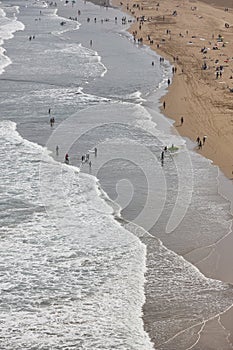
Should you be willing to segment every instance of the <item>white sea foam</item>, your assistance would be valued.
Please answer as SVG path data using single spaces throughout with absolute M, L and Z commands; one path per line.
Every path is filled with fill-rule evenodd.
M 78 105 L 80 109 L 92 106 L 98 104 L 103 104 L 109 102 L 109 99 L 83 93 L 83 88 L 80 87 L 76 88 L 66 88 L 62 87 L 64 88 L 59 88 L 49 89 L 49 93 L 51 104 L 56 106 L 56 109 L 61 109 L 65 106 L 70 106 L 68 107 L 74 106 L 74 107 Z M 24 97 L 24 103 L 29 103 L 36 98 L 38 104 L 43 105 L 44 101 L 48 94 L 47 90 L 40 89 L 42 90 L 37 90 L 32 92 Z
M 4 71 L 4 67 L 5 68 L 12 63 L 12 62 L 9 57 L 6 56 L 5 53 L 6 52 L 4 48 L 0 47 L 0 73 L 1 75 Z
M 75 54 L 80 56 L 78 57 L 88 58 L 90 64 L 97 63 L 102 66 L 103 72 L 102 70 L 101 77 L 102 77 L 107 73 L 107 69 L 101 61 L 101 58 L 96 51 L 93 50 L 85 47 L 83 47 L 81 43 L 74 45 L 67 45 L 65 48 L 63 42 L 63 46 L 60 50 L 60 52 L 67 54 Z M 76 20 L 75 21 L 65 18 L 61 17 L 57 15 L 57 9 L 50 15 L 56 16 L 63 22 L 67 23 L 67 22 L 71 25 L 71 29 L 70 27 L 66 28 L 66 24 L 64 29 L 59 31 L 53 31 L 52 34 L 55 35 L 61 36 L 63 34 L 72 30 L 77 30 L 80 28 L 81 24 Z M 94 70 L 93 67 L 92 65 L 92 70 Z
M 94 177 L 80 173 L 77 168 L 58 163 L 50 157 L 48 151 L 40 146 L 24 140 L 16 131 L 16 124 L 8 121 L 0 122 L 1 203 L 5 217 L 0 217 L 1 223 L 0 235 L 1 243 L 0 263 L 3 272 L 1 290 L 2 303 L 0 317 L 2 322 L 1 333 L 1 344 L 4 349 L 20 348 L 29 349 L 36 347 L 52 346 L 59 350 L 62 346 L 108 349 L 114 348 L 121 349 L 148 350 L 153 348 L 148 336 L 144 331 L 141 316 L 141 307 L 145 301 L 143 290 L 145 267 L 145 245 L 114 221 L 112 210 L 99 195 L 98 182 Z M 144 239 L 149 249 L 149 261 L 154 262 L 147 271 L 150 283 L 146 286 L 156 308 L 156 342 L 169 344 L 170 339 L 186 329 L 224 311 L 232 302 L 232 289 L 226 284 L 206 278 L 196 268 L 174 253 L 168 250 L 155 239 L 145 234 Z M 166 322 L 162 321 L 158 314 L 166 316 Z M 169 318 L 166 313 L 169 308 Z
M 97 348 L 106 349 L 115 348 L 124 350 L 128 347 L 135 349 L 153 349 L 148 336 L 144 331 L 141 316 L 141 308 L 144 301 L 143 289 L 145 266 L 145 246 L 133 235 L 121 227 L 112 216 L 113 211 L 100 196 L 97 180 L 91 176 L 79 173 L 77 168 L 55 162 L 43 148 L 25 140 L 16 132 L 14 123 L 6 121 L 0 123 L 1 169 L 1 185 L 5 208 L 4 217 L 0 217 L 1 223 L 0 239 L 1 247 L 0 262 L 3 270 L 8 272 L 3 275 L 1 287 L 2 304 L 0 319 L 4 325 L 1 329 L 1 344 L 4 349 L 21 348 L 30 349 L 34 346 L 51 346 L 59 349 L 62 344 L 90 349 Z
M 144 301 L 143 287 L 145 268 L 145 246 L 113 220 L 114 211 L 100 198 L 99 185 L 96 178 L 81 174 L 77 168 L 55 162 L 42 147 L 25 141 L 15 131 L 15 125 L 5 121 L 2 125 L 2 145 L 1 157 L 2 193 L 1 232 L 1 265 L 4 272 L 1 315 L 4 346 L 6 350 L 21 348 L 30 350 L 34 347 L 61 349 L 67 347 L 94 349 L 151 349 L 151 344 L 143 328 L 141 317 L 141 307 Z M 168 340 L 178 330 L 187 326 L 186 317 L 199 321 L 223 310 L 231 304 L 232 296 L 229 286 L 204 278 L 198 270 L 157 242 L 151 245 L 148 276 L 148 299 L 156 308 L 156 328 L 158 341 Z M 30 128 L 34 123 L 37 133 L 41 125 L 47 130 L 40 118 L 31 119 L 32 105 L 37 111 L 39 106 L 52 105 L 52 113 L 59 111 L 71 115 L 73 106 L 77 108 L 96 105 L 89 114 L 83 111 L 76 124 L 69 123 L 71 129 L 81 130 L 85 123 L 91 128 L 93 121 L 106 123 L 116 120 L 125 124 L 121 128 L 109 129 L 100 136 L 115 137 L 115 145 L 123 144 L 120 149 L 123 155 L 128 155 L 127 138 L 138 136 L 136 142 L 149 146 L 168 144 L 172 141 L 170 135 L 152 128 L 151 117 L 142 106 L 133 104 L 142 102 L 140 92 L 130 94 L 130 85 L 125 89 L 124 102 L 119 103 L 119 86 L 112 90 L 116 97 L 115 110 L 111 102 L 104 110 L 99 102 L 105 102 L 109 100 L 85 94 L 71 82 L 68 88 L 62 88 L 59 81 L 49 91 L 38 85 L 34 91 L 26 92 L 25 96 L 15 94 L 16 109 L 23 107 L 19 120 L 25 121 L 24 111 L 29 109 L 30 123 L 24 123 Z M 173 249 L 181 241 L 180 247 L 202 244 L 221 234 L 224 223 L 222 204 L 215 201 L 214 188 L 206 188 L 203 178 L 208 177 L 208 185 L 214 176 L 209 177 L 204 164 L 197 172 L 199 190 L 210 195 L 197 198 L 196 205 L 201 209 L 204 223 L 201 232 L 190 231 L 195 215 L 183 231 L 172 234 L 163 233 L 163 226 L 157 232 Z M 77 45 L 72 46 L 63 41 L 64 47 L 59 44 L 48 59 L 56 68 L 56 55 L 62 60 L 79 52 Z M 101 57 L 89 50 L 79 51 L 83 60 L 89 62 L 92 58 L 96 65 L 87 64 L 87 82 Z M 168 161 L 166 165 L 172 182 L 168 198 L 172 197 L 176 186 L 174 170 Z M 156 141 L 144 133 L 132 130 L 136 125 L 158 137 Z M 219 218 L 222 225 L 219 230 L 210 230 L 215 223 L 214 216 Z M 58 143 L 61 151 L 66 136 L 63 128 Z M 145 152 L 135 154 L 140 163 L 145 159 Z M 207 212 L 213 222 L 208 232 Z M 44 54 L 44 46 L 37 45 L 40 56 Z M 164 88 L 170 67 L 164 72 Z M 37 66 L 37 61 L 32 58 L 32 72 Z M 109 146 L 105 155 L 114 157 Z M 64 73 L 72 71 L 72 65 L 68 70 L 66 60 Z M 101 159 L 101 148 L 98 156 L 93 165 Z M 48 66 L 48 73 L 53 73 L 53 67 Z M 125 94 L 132 103 L 125 103 Z M 208 212 L 210 196 L 212 211 Z M 181 141 L 179 155 L 184 150 Z M 117 147 L 115 155 L 119 158 L 119 147 Z M 12 95 L 7 102 L 12 105 Z M 158 171 L 154 177 L 158 183 Z M 152 191 L 153 199 L 158 194 Z M 106 87 L 112 86 L 107 80 Z M 127 129 L 126 122 L 132 126 Z M 60 52 L 63 47 L 67 52 Z M 41 187 L 41 198 L 38 193 Z M 177 323 L 177 315 L 181 317 Z M 175 350 L 172 343 L 170 349 Z M 23 104 L 21 98 L 27 101 Z
M 0 15 L 1 17 L 5 17 L 6 15 L 5 11 L 1 8 L 0 9 Z M 0 1 L 0 6 L 2 4 Z
M 142 97 L 142 93 L 139 91 L 135 91 L 134 93 L 127 95 L 124 97 L 124 100 L 130 102 L 139 103 L 141 103 L 146 100 L 143 98 Z
M 76 20 L 75 21 L 70 19 L 65 18 L 57 15 L 57 9 L 54 9 L 52 12 L 50 8 L 49 14 L 48 12 L 47 15 L 54 16 L 56 16 L 61 22 L 61 23 L 63 22 L 65 26 L 64 26 L 62 30 L 58 31 L 53 31 L 52 34 L 55 35 L 62 35 L 64 33 L 75 30 L 78 30 L 81 24 Z M 67 29 L 67 23 L 69 23 L 70 27 L 69 25 Z
M 5 14 L 4 16 L 0 18 L 0 28 L 1 44 L 2 44 L 4 40 L 12 39 L 14 31 L 15 32 L 21 30 L 21 31 L 25 29 L 25 27 L 23 23 L 18 21 L 15 19 L 12 20 L 5 17 Z
M 6 17 L 6 13 L 2 7 L 0 10 L 0 46 L 4 45 L 4 41 L 7 40 L 12 39 L 14 35 L 12 34 L 15 32 L 20 30 L 23 31 L 25 27 L 23 23 L 18 21 L 16 16 L 12 19 L 13 18 L 8 18 Z M 2 74 L 7 66 L 12 63 L 11 59 L 10 58 L 6 56 L 6 52 L 1 46 L 0 48 L 0 74 Z M 13 5 L 13 9 L 16 13 L 18 12 L 18 8 L 14 6 Z M 0 6 L 3 6 L 2 2 L 1 4 L 0 2 Z

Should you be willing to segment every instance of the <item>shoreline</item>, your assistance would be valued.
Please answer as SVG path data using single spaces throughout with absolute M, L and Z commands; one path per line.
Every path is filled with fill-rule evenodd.
M 215 73 L 216 66 L 211 67 L 213 71 L 205 76 L 200 68 L 204 61 L 200 44 L 194 49 L 197 53 L 196 58 L 192 49 L 192 55 L 184 58 L 186 64 L 189 57 L 194 65 L 194 73 L 186 68 L 179 50 L 178 55 L 178 60 L 174 60 L 174 46 L 169 46 L 170 52 L 161 44 L 161 38 L 158 39 L 158 31 L 162 38 L 167 35 L 163 33 L 164 23 L 158 23 L 156 31 L 152 34 L 157 36 L 157 42 L 151 45 L 148 41 L 148 26 L 145 30 L 145 22 L 135 21 L 128 30 L 137 39 L 143 37 L 143 43 L 170 62 L 177 70 L 173 77 L 172 82 L 168 87 L 167 92 L 160 100 L 161 104 L 160 111 L 168 118 L 174 120 L 173 126 L 182 137 L 186 137 L 195 142 L 198 135 L 201 139 L 208 134 L 207 141 L 202 149 L 196 148 L 192 149 L 208 159 L 222 171 L 218 175 L 218 193 L 230 202 L 232 216 L 233 192 L 231 181 L 233 177 L 233 165 L 231 165 L 231 146 L 227 144 L 228 139 L 227 135 L 221 134 L 222 122 L 218 122 L 215 130 L 210 116 L 215 113 L 224 117 L 226 113 L 223 109 L 225 104 L 221 94 L 226 97 L 230 107 L 231 95 L 228 84 L 233 84 L 231 80 L 224 84 L 224 87 L 216 82 Z M 205 276 L 233 284 L 233 278 L 230 267 L 233 263 L 231 256 L 231 243 L 233 239 L 232 224 L 230 230 L 223 239 L 216 243 L 213 254 L 211 254 L 199 264 L 193 263 Z M 198 325 L 202 328 L 196 330 L 197 343 L 202 350 L 211 344 L 221 346 L 225 341 L 231 350 L 233 339 L 232 321 L 233 317 L 233 306 L 222 313 Z M 127 1 L 127 6 L 118 0 L 114 0 L 113 5 L 136 18 L 146 14 L 143 10 L 135 8 L 135 3 L 141 6 L 142 2 Z M 156 330 L 151 327 L 151 322 L 147 323 L 147 301 L 143 308 L 143 315 L 145 328 L 152 340 L 156 335 Z M 213 7 L 208 0 L 201 2 L 195 2 L 191 4 L 186 1 L 186 6 L 197 5 L 211 12 Z M 214 9 L 219 14 L 225 12 L 222 5 L 216 0 Z M 221 327 L 229 333 L 225 340 L 221 338 Z M 226 75 L 233 73 L 233 62 L 227 69 Z M 216 62 L 216 51 L 218 56 L 220 50 L 216 50 L 210 60 Z M 230 115 L 223 123 L 223 127 L 226 131 L 227 125 L 231 126 L 228 122 Z M 210 276 L 212 263 L 215 267 L 214 276 Z M 175 7 L 166 0 L 164 2 L 168 8 Z M 233 25 L 233 9 L 228 9 L 227 14 L 231 13 Z M 153 7 L 153 3 L 148 1 L 145 5 Z M 184 124 L 180 125 L 181 115 L 184 119 Z M 195 93 L 201 85 L 200 93 Z M 233 5 L 226 1 L 225 6 Z M 224 31 L 224 35 L 226 30 L 221 28 L 220 32 Z M 179 49 L 183 51 L 184 45 Z M 196 111 L 197 117 L 193 118 Z M 165 100 L 165 108 L 162 107 Z M 167 26 L 172 24 L 168 21 Z M 201 130 L 204 123 L 205 128 Z M 172 27 L 172 34 L 175 28 Z M 151 30 L 149 34 L 151 40 Z M 220 136 L 218 141 L 216 136 Z
M 216 331 L 216 336 L 214 340 L 221 341 L 220 337 L 221 327 L 224 327 L 229 330 L 229 339 L 233 340 L 233 331 L 231 327 L 231 320 L 233 317 L 233 308 L 231 307 L 224 312 L 220 315 L 217 315 L 209 320 L 204 321 L 198 325 L 191 327 L 193 329 L 194 335 L 200 339 L 196 342 L 202 347 L 199 349 L 204 349 L 212 343 L 211 332 Z M 156 319 L 156 315 L 153 316 L 150 311 L 150 305 L 152 301 L 148 300 L 147 284 L 145 284 L 145 294 L 146 300 L 143 306 L 143 312 L 142 319 L 143 317 L 144 327 L 145 331 L 149 334 L 151 340 L 155 347 L 155 343 L 153 340 L 156 335 L 156 330 L 153 324 Z M 162 97 L 161 101 L 167 98 L 173 86 L 175 81 L 173 81 L 170 87 L 168 92 Z M 205 267 L 197 268 L 205 275 L 209 267 L 203 266 Z M 232 231 L 224 237 L 223 242 L 227 238 L 232 238 Z M 161 109 L 161 112 L 167 117 L 174 120 L 174 118 L 166 113 Z M 161 55 L 166 58 L 170 61 L 169 57 L 161 52 Z M 147 252 L 146 260 L 149 261 L 149 252 Z M 98 1 L 95 0 L 91 2 L 97 5 Z M 226 281 L 225 278 L 218 278 L 222 281 Z M 155 50 L 159 55 L 160 51 Z M 129 27 L 128 32 L 132 31 Z M 140 238 L 143 243 L 144 239 Z M 179 70 L 176 75 L 178 77 Z M 220 251 L 222 248 L 220 243 L 220 245 Z M 180 130 L 177 127 L 176 130 Z M 127 226 L 126 229 L 130 229 Z M 224 253 L 224 247 L 223 249 L 223 255 Z M 184 135 L 180 134 L 183 136 L 188 136 Z M 230 264 L 227 266 L 231 266 Z M 208 276 L 208 272 L 206 275 Z M 192 265 L 196 266 L 195 264 Z
M 203 349 L 209 344 L 210 340 L 210 335 L 204 333 L 206 328 L 208 333 L 216 329 L 221 323 L 220 319 L 220 315 L 216 315 L 216 316 L 193 327 L 195 331 L 194 330 L 195 335 L 201 338 L 200 344 L 204 346 Z M 148 320 L 147 309 L 149 304 L 145 301 L 143 308 L 143 315 L 142 317 L 144 322 L 144 326 L 146 331 L 149 335 L 151 340 L 156 337 L 156 330 L 153 326 L 153 317 L 149 314 L 149 322 Z M 224 327 L 225 325 L 228 330 L 231 325 L 231 319 L 233 316 L 233 311 L 232 307 L 228 309 L 222 314 L 225 319 Z M 164 97 L 160 100 L 162 101 L 166 99 L 172 87 L 174 82 L 173 82 L 169 88 L 169 90 Z M 232 329 L 228 337 L 233 338 L 233 334 Z M 98 0 L 96 1 L 90 1 L 97 5 L 99 4 Z M 162 56 L 166 58 L 170 61 L 168 56 L 163 54 Z M 202 327 L 201 330 L 195 328 L 198 326 Z M 164 113 L 169 118 L 175 120 L 170 116 Z M 199 270 L 205 274 L 201 269 Z M 155 52 L 159 53 L 156 49 Z M 230 235 L 228 233 L 227 237 Z M 145 295 L 147 294 L 145 290 Z M 151 341 L 155 344 L 153 340 Z M 204 332 L 202 332 L 203 330 L 204 328 Z M 130 228 L 125 227 L 128 229 Z M 148 261 L 148 254 L 147 259 Z
M 167 91 L 160 99 L 161 104 L 160 109 L 161 113 L 174 122 L 172 127 L 183 137 L 187 138 L 192 142 L 196 141 L 189 135 L 194 133 L 193 123 L 190 131 L 188 121 L 186 124 L 186 117 L 184 117 L 184 124 L 180 126 L 180 117 L 177 115 L 184 115 L 184 110 L 182 114 L 178 114 L 179 107 L 182 109 L 183 105 L 181 101 L 180 106 L 177 106 L 177 101 L 174 97 L 178 96 L 178 99 L 182 100 L 182 94 L 187 91 L 190 92 L 187 85 L 186 79 L 186 75 L 181 72 L 180 64 L 176 62 L 174 66 L 176 66 L 178 71 L 174 74 L 170 85 L 168 86 Z M 223 170 L 228 168 L 222 169 L 220 165 L 212 159 L 208 152 L 211 152 L 212 144 L 207 136 L 207 140 L 203 148 L 199 150 L 195 147 L 190 149 L 211 161 L 211 163 L 220 169 L 217 179 L 218 183 L 218 194 L 229 202 L 231 208 L 229 213 L 232 217 L 233 211 L 233 190 L 231 180 Z M 198 267 L 202 273 L 206 274 L 209 277 L 219 279 L 224 282 L 233 284 L 233 277 L 227 268 L 227 273 L 225 274 L 220 262 L 218 267 L 221 272 L 217 272 L 217 266 L 213 276 L 208 275 L 210 269 L 203 264 Z M 224 254 L 222 246 L 222 241 L 233 240 L 232 224 L 231 229 L 225 236 L 225 237 L 218 242 L 216 242 L 216 250 L 220 250 L 220 254 L 224 259 Z M 169 61 L 172 67 L 171 59 L 171 55 L 168 55 L 165 50 L 157 49 L 147 43 L 143 42 L 144 44 Z M 128 30 L 132 35 L 135 30 L 135 25 L 139 25 L 137 21 L 135 21 Z M 120 9 L 123 7 L 120 5 L 119 0 L 113 0 L 113 5 Z M 185 108 L 186 114 L 189 107 L 185 100 Z M 199 98 L 196 104 L 194 104 L 197 108 L 201 107 L 197 104 L 201 102 Z M 210 0 L 205 0 L 204 6 L 207 6 L 211 8 L 211 6 L 206 4 Z M 166 109 L 163 108 L 163 100 L 166 104 Z M 126 7 L 124 7 L 124 11 L 130 14 Z M 133 1 L 126 2 L 129 4 L 137 2 Z M 232 24 L 233 22 L 233 7 L 232 9 Z M 233 71 L 233 56 L 232 58 L 232 73 Z M 98 0 L 94 0 L 93 3 L 98 3 Z M 225 246 L 228 252 L 228 243 Z M 231 262 L 233 265 L 233 258 L 231 258 Z M 226 161 L 223 158 L 224 166 Z M 144 33 L 142 28 L 140 33 Z M 169 0 L 165 0 L 165 2 L 169 2 Z M 224 267 L 229 266 L 224 264 Z M 190 254 L 186 254 L 187 257 Z M 216 274 L 220 276 L 216 277 Z
M 230 50 L 231 33 L 233 33 L 233 25 L 228 28 L 224 28 L 224 20 L 233 24 L 233 8 L 225 12 L 222 3 L 220 8 L 211 6 L 208 1 L 204 2 L 196 2 L 183 1 L 182 6 L 178 2 L 170 4 L 168 0 L 164 0 L 162 4 L 156 7 L 153 2 L 129 1 L 125 3 L 114 0 L 113 4 L 138 19 L 130 26 L 129 31 L 136 39 L 143 38 L 143 44 L 147 45 L 158 54 L 167 59 L 177 70 L 168 88 L 168 92 L 161 100 L 161 112 L 166 116 L 174 121 L 174 126 L 179 134 L 195 142 L 198 136 L 202 140 L 203 136 L 207 136 L 205 144 L 201 149 L 195 148 L 197 152 L 209 159 L 220 168 L 227 178 L 232 179 L 233 175 L 233 165 L 231 151 L 233 144 L 231 137 L 233 130 L 233 119 L 231 119 L 232 100 L 232 94 L 229 89 L 233 88 L 233 79 L 230 79 L 233 69 L 233 62 Z M 217 41 L 218 37 L 217 32 L 221 34 L 226 45 L 222 48 Z M 216 68 L 222 65 L 224 66 L 223 73 L 216 79 Z M 207 30 L 205 27 L 206 23 L 201 23 L 204 17 L 208 19 Z M 202 69 L 203 62 L 207 62 L 207 70 Z M 150 20 L 140 21 L 141 15 Z M 218 49 L 212 51 L 212 47 L 217 43 Z M 203 54 L 200 49 L 207 48 L 207 53 Z M 183 126 L 179 125 L 182 116 L 184 120 Z M 189 24 L 194 18 L 194 28 Z M 177 15 L 172 15 L 173 11 L 177 11 Z M 198 28 L 203 25 L 203 32 Z M 165 100 L 166 107 L 162 108 Z
M 147 326 L 146 323 L 146 318 L 143 317 L 145 327 L 148 327 L 149 328 L 149 325 L 152 329 L 153 334 L 154 332 L 154 338 L 156 335 L 156 327 L 153 326 L 153 316 L 154 316 L 155 319 L 157 316 L 155 311 L 154 315 L 152 315 L 150 319 L 149 317 L 149 322 L 147 317 Z M 219 326 L 218 323 L 219 320 L 217 318 L 217 326 Z M 199 331 L 198 331 L 195 333 L 199 335 Z M 146 308 L 146 303 L 144 305 Z M 227 322 L 230 324 L 230 321 Z M 149 334 L 149 330 L 147 331 Z M 146 312 L 147 311 L 143 312 L 146 313 Z M 148 254 L 147 257 L 148 259 Z M 217 315 L 216 318 L 218 317 Z M 203 325 L 204 327 L 204 322 Z M 150 308 L 150 305 L 149 306 Z M 216 328 L 216 325 L 215 326 Z M 201 330 L 202 332 L 202 329 Z

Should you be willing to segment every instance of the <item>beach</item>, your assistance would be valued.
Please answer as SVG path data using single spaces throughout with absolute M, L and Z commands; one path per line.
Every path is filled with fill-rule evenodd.
M 232 72 L 233 66 L 231 46 L 233 24 L 232 3 L 228 1 L 208 1 L 202 2 L 178 1 L 174 2 L 164 1 L 156 3 L 128 1 L 123 4 L 125 11 L 128 3 L 129 12 L 136 17 L 145 16 L 145 21 L 137 20 L 130 30 L 131 34 L 137 30 L 136 39 L 143 37 L 143 43 L 148 45 L 163 56 L 167 57 L 177 69 L 177 73 L 173 76 L 173 82 L 165 98 L 166 108 L 163 112 L 176 121 L 177 130 L 182 135 L 187 136 L 194 141 L 199 137 L 207 136 L 208 140 L 203 148 L 197 150 L 218 165 L 228 178 L 232 177 L 233 166 L 231 152 L 232 142 L 232 94 L 229 90 L 233 88 Z M 222 77 L 216 78 L 216 69 L 223 65 Z M 185 122 L 180 128 L 180 119 L 182 115 Z M 209 66 L 206 70 L 202 69 L 204 62 Z M 218 41 L 219 34 L 223 39 Z M 138 8 L 133 4 L 140 4 Z M 225 24 L 230 25 L 226 29 Z M 216 7 L 210 6 L 214 3 Z
M 128 31 L 135 35 L 136 40 L 143 37 L 143 43 L 149 46 L 164 57 L 168 58 L 171 63 L 177 70 L 173 75 L 172 84 L 168 86 L 168 93 L 161 100 L 161 112 L 175 121 L 174 125 L 180 135 L 187 137 L 196 143 L 194 149 L 220 167 L 224 174 L 230 179 L 232 178 L 232 157 L 231 152 L 232 142 L 232 94 L 230 90 L 232 86 L 233 59 L 231 55 L 231 39 L 233 27 L 226 28 L 224 23 L 232 23 L 233 17 L 232 3 L 228 1 L 213 2 L 209 1 L 197 2 L 183 1 L 182 3 L 165 1 L 155 4 L 131 1 L 126 3 L 120 2 L 124 10 L 134 15 L 137 19 Z M 216 73 L 222 64 L 223 68 L 221 76 L 216 77 Z M 199 136 L 202 143 L 201 148 L 196 141 Z M 229 198 L 231 201 L 231 186 L 229 181 Z M 204 62 L 207 62 L 207 69 L 202 68 Z M 140 16 L 145 16 L 145 21 L 140 21 Z M 219 34 L 223 39 L 218 41 Z M 178 14 L 172 15 L 175 10 Z M 165 100 L 165 108 L 162 106 Z M 114 3 L 120 5 L 119 1 Z M 180 124 L 183 117 L 184 122 Z M 203 136 L 205 139 L 203 145 Z
M 113 2 L 133 15 L 136 19 L 129 32 L 134 36 L 136 42 L 141 41 L 169 60 L 174 67 L 172 84 L 168 83 L 168 94 L 160 100 L 162 113 L 175 120 L 174 124 L 179 134 L 187 137 L 196 143 L 195 150 L 218 165 L 223 172 L 228 178 L 232 180 L 233 169 L 231 149 L 233 141 L 232 134 L 232 83 L 233 61 L 231 44 L 233 25 L 232 27 L 233 17 L 232 2 L 228 1 L 181 1 L 172 2 L 167 0 L 155 3 L 148 1 L 144 2 L 140 1 Z M 184 256 L 195 263 L 205 275 L 210 275 L 221 280 L 233 282 L 232 268 L 233 261 L 227 247 L 232 246 L 232 231 L 228 236 L 216 245 L 214 253 L 211 258 L 207 257 L 200 263 L 196 263 L 200 258 L 198 251 L 194 256 L 188 254 Z M 223 345 L 216 321 L 210 321 L 206 325 L 202 334 L 196 345 L 189 348 L 196 349 L 232 349 L 230 344 Z M 225 327 L 231 334 L 228 339 L 232 339 L 232 310 L 222 317 L 226 323 Z M 229 181 L 224 193 L 228 199 L 232 201 L 232 186 Z M 214 272 L 210 272 L 213 265 L 218 266 Z M 150 334 L 154 335 L 153 331 L 149 326 Z M 197 143 L 197 138 L 201 140 L 201 145 Z
M 200 50 L 218 37 L 219 31 L 209 32 L 213 26 L 222 25 L 221 34 L 227 42 L 224 23 L 231 20 L 231 10 L 218 9 L 202 3 L 184 2 L 175 4 L 165 0 L 157 6 L 149 3 L 139 5 L 114 3 L 119 9 L 82 2 L 61 2 L 57 5 L 27 2 L 14 7 L 6 1 L 5 10 L 9 18 L 17 15 L 20 25 L 13 37 L 3 43 L 12 62 L 1 76 L 1 150 L 7 157 L 2 161 L 3 187 L 2 243 L 1 267 L 12 276 L 10 282 L 7 274 L 3 272 L 3 305 L 1 317 L 4 325 L 2 348 L 8 350 L 15 348 L 31 349 L 35 347 L 61 349 L 158 349 L 231 350 L 233 341 L 232 318 L 232 248 L 231 182 L 220 172 L 218 167 L 231 179 L 226 135 L 221 130 L 230 130 L 229 125 L 222 123 L 223 117 L 229 122 L 230 114 L 226 116 L 224 107 L 231 96 L 226 84 L 231 68 L 231 59 L 216 79 L 216 58 L 221 66 L 222 50 L 230 50 L 230 44 L 213 51 L 208 48 L 205 59 Z M 133 21 L 133 16 L 156 16 L 149 21 Z M 205 144 L 199 149 L 195 146 L 198 135 L 202 141 L 206 135 Z M 64 155 L 69 152 L 70 165 L 64 164 Z M 92 165 L 82 161 L 82 157 L 89 155 Z M 207 25 L 199 26 L 205 16 L 209 16 Z M 50 126 L 49 121 L 51 115 L 55 117 L 55 124 Z M 218 116 L 218 130 L 212 118 Z M 205 60 L 207 69 L 201 69 Z M 136 40 L 143 37 L 143 44 Z

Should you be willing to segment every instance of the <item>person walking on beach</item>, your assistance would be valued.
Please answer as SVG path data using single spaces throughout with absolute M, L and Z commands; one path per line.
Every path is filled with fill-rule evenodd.
M 204 146 L 207 136 L 203 136 L 203 144 Z
M 181 117 L 180 121 L 181 123 L 181 127 L 183 125 L 184 119 L 185 118 Z
M 166 105 L 165 100 L 163 103 L 163 107 L 165 110 Z

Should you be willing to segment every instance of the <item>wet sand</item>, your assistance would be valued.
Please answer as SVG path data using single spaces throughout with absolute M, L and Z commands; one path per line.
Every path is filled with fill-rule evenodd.
M 233 116 L 231 116 L 233 105 L 232 99 L 233 95 L 230 91 L 233 86 L 233 79 L 229 79 L 233 73 L 233 59 L 231 55 L 233 24 L 233 8 L 225 12 L 224 7 L 230 7 L 230 1 L 215 1 L 215 7 L 209 5 L 212 1 L 199 2 L 193 1 L 174 1 L 164 0 L 160 3 L 150 0 L 145 2 L 133 1 L 122 2 L 114 0 L 114 5 L 136 17 L 144 16 L 151 19 L 142 22 L 138 20 L 133 23 L 129 31 L 135 34 L 135 40 L 143 37 L 143 43 L 149 46 L 172 63 L 177 70 L 174 74 L 172 82 L 168 89 L 168 93 L 161 101 L 161 108 L 164 114 L 175 120 L 176 129 L 182 136 L 186 136 L 195 141 L 198 135 L 202 141 L 203 136 L 207 136 L 205 144 L 200 150 L 197 146 L 196 151 L 212 160 L 214 164 L 218 165 L 228 178 L 232 178 L 233 164 L 231 150 L 233 143 Z M 193 262 L 206 276 L 233 283 L 233 275 L 232 271 L 233 259 L 231 252 L 233 241 L 233 235 L 230 231 L 225 238 L 212 247 L 211 246 L 206 258 L 200 260 L 197 252 L 192 256 L 185 256 L 186 259 Z M 190 345 L 192 349 L 200 350 L 215 349 L 232 349 L 230 343 L 233 339 L 233 310 L 231 309 L 221 316 L 217 315 L 215 319 L 210 320 L 196 328 L 194 332 L 196 345 Z M 156 329 L 150 326 L 153 322 L 153 317 L 147 317 L 147 302 L 144 309 L 145 328 L 149 333 L 152 339 L 156 337 Z M 216 68 L 222 65 L 221 76 L 216 77 Z M 181 116 L 185 119 L 182 127 L 180 123 Z M 95 0 L 94 3 L 104 5 L 101 1 Z M 230 188 L 231 184 L 229 181 L 225 187 Z M 208 69 L 201 69 L 205 63 Z M 225 28 L 225 23 L 229 23 L 229 28 Z M 163 101 L 165 101 L 165 109 L 163 109 Z M 226 194 L 230 193 L 226 189 Z
M 161 109 L 164 114 L 175 121 L 175 126 L 180 135 L 188 137 L 195 142 L 198 136 L 203 142 L 203 136 L 207 137 L 205 143 L 200 149 L 197 144 L 195 151 L 212 160 L 214 165 L 218 165 L 228 179 L 233 179 L 233 161 L 232 157 L 233 139 L 233 118 L 232 114 L 233 104 L 233 56 L 233 8 L 232 1 L 225 0 L 181 1 L 174 1 L 166 0 L 155 2 L 151 0 L 145 1 L 122 1 L 114 0 L 114 4 L 132 15 L 136 18 L 129 31 L 134 35 L 136 44 L 140 38 L 142 43 L 148 45 L 163 57 L 169 60 L 175 69 L 172 82 L 169 86 L 167 95 L 161 99 Z M 189 261 L 193 262 L 206 276 L 233 284 L 233 274 L 232 270 L 233 262 L 232 252 L 233 242 L 233 235 L 230 231 L 226 237 L 211 247 L 205 248 L 204 259 L 199 256 L 200 251 L 185 257 Z M 190 347 L 197 350 L 216 349 L 232 349 L 233 337 L 233 312 L 232 308 L 222 315 L 218 315 L 213 319 L 206 322 L 194 331 L 196 344 Z M 144 312 L 145 327 L 153 340 L 156 336 L 156 330 L 151 328 L 152 319 L 147 317 L 147 309 L 145 304 Z M 232 202 L 232 184 L 230 180 L 224 179 L 224 190 L 220 192 Z M 184 121 L 181 126 L 181 116 Z M 165 100 L 165 108 L 162 106 Z
M 232 52 L 233 30 L 233 9 L 224 10 L 224 1 L 219 0 L 218 4 L 221 8 L 216 8 L 205 3 L 193 1 L 173 1 L 165 0 L 155 3 L 149 0 L 145 2 L 137 1 L 131 1 L 123 2 L 121 8 L 138 18 L 144 15 L 145 21 L 136 20 L 130 28 L 130 32 L 135 34 L 136 40 L 143 37 L 143 43 L 149 46 L 171 62 L 177 69 L 168 93 L 164 99 L 166 103 L 166 107 L 163 113 L 176 121 L 177 130 L 182 136 L 187 136 L 194 141 L 199 137 L 207 136 L 207 141 L 202 149 L 197 151 L 213 161 L 224 173 L 228 178 L 232 178 L 233 164 L 231 152 L 233 144 L 232 134 L 233 130 L 233 122 L 232 113 L 233 105 L 232 100 L 233 92 L 229 92 L 233 85 L 233 56 Z M 223 68 L 216 79 L 216 68 L 220 69 L 221 65 Z M 181 115 L 184 119 L 184 124 L 180 126 Z M 208 68 L 202 70 L 204 63 Z M 229 28 L 225 28 L 225 23 L 229 24 Z

